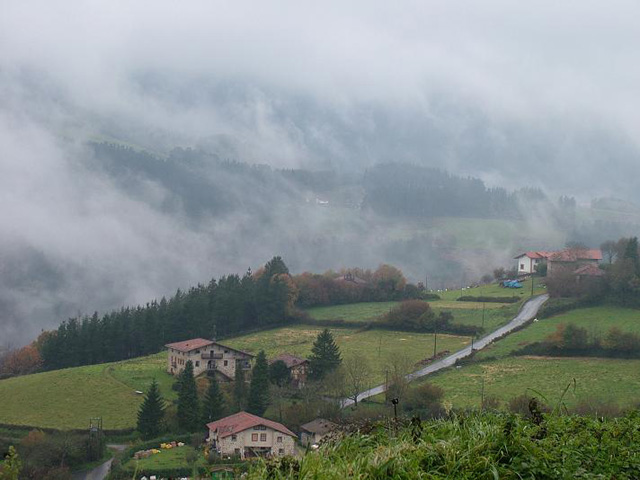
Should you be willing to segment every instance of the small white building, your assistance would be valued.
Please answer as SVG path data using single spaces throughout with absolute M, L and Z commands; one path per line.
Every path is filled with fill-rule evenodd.
M 236 368 L 241 368 L 246 371 L 250 371 L 253 355 L 213 341 L 199 338 L 189 340 L 167 344 L 168 354 L 168 363 L 167 370 L 169 374 L 178 375 L 185 367 L 187 361 L 191 360 L 194 368 L 194 377 L 206 372 L 217 375 L 221 381 L 234 381 Z
M 519 255 L 513 258 L 518 262 L 516 266 L 518 275 L 532 274 L 536 272 L 536 267 L 541 264 L 546 262 L 553 252 L 539 251 L 531 251 Z
M 209 434 L 207 440 L 213 449 L 223 456 L 238 456 L 243 459 L 248 457 L 265 456 L 274 456 L 295 455 L 295 441 L 296 435 L 281 424 L 243 411 L 208 424 L 207 425 Z

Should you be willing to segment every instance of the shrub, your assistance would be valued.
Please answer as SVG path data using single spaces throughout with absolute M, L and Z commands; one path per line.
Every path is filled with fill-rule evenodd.
M 537 398 L 530 395 L 522 394 L 511 399 L 508 403 L 508 410 L 513 413 L 520 415 L 525 418 L 531 418 L 532 416 L 530 408 L 530 404 L 532 399 L 536 399 L 538 407 L 541 412 L 546 413 L 550 412 L 550 408 L 546 405 L 538 400 Z

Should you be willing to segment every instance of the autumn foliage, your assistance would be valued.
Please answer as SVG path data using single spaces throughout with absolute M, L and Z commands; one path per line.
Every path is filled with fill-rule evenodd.
M 33 343 L 22 348 L 12 351 L 3 358 L 0 364 L 0 375 L 7 376 L 12 376 L 28 374 L 36 372 L 41 367 L 42 363 L 38 350 Z

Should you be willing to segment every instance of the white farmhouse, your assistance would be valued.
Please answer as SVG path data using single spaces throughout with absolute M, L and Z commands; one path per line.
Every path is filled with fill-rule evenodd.
M 219 376 L 221 381 L 234 381 L 236 368 L 241 368 L 246 371 L 251 370 L 251 363 L 254 356 L 248 353 L 213 341 L 199 338 L 164 345 L 168 350 L 168 364 L 167 369 L 168 373 L 175 375 L 180 373 L 185 367 L 187 361 L 191 360 L 194 368 L 194 375 L 197 376 L 205 372 Z
M 223 456 L 238 456 L 243 459 L 248 457 L 293 455 L 295 451 L 295 434 L 279 423 L 242 411 L 211 423 L 207 424 L 209 434 L 207 440 L 213 449 Z
M 517 275 L 531 274 L 536 272 L 536 267 L 541 264 L 547 261 L 547 260 L 554 252 L 538 251 L 531 251 L 519 255 L 513 258 L 517 261 Z

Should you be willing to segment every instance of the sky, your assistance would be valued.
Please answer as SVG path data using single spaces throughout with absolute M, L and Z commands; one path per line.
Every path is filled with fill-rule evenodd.
M 292 245 L 290 239 L 269 232 L 269 241 L 248 241 L 232 251 L 220 246 L 244 227 L 242 218 L 224 222 L 209 220 L 195 226 L 183 217 L 159 212 L 152 205 L 168 193 L 149 181 L 142 196 L 133 197 L 91 167 L 85 141 L 113 139 L 163 154 L 176 146 L 195 146 L 242 161 L 288 168 L 330 169 L 354 174 L 382 161 L 403 161 L 444 168 L 458 174 L 480 176 L 487 184 L 515 188 L 536 185 L 553 195 L 566 194 L 585 202 L 599 195 L 640 202 L 634 180 L 640 172 L 640 112 L 634 100 L 640 95 L 639 4 L 631 1 L 545 1 L 530 3 L 503 1 L 318 2 L 124 1 L 4 1 L 0 5 L 0 281 L 0 340 L 22 342 L 68 315 L 148 300 L 228 271 L 240 272 Z M 372 246 L 371 261 L 359 256 L 357 260 L 375 267 L 381 251 Z M 319 263 L 299 261 L 298 268 L 317 268 Z

